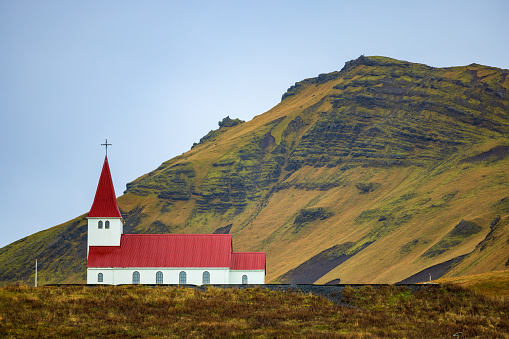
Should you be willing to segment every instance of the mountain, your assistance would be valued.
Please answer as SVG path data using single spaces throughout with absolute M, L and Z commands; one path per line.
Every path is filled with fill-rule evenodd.
M 236 251 L 265 251 L 267 255 L 267 282 L 294 283 L 388 283 L 422 281 L 430 278 L 451 277 L 507 269 L 509 262 L 509 71 L 475 64 L 459 67 L 438 68 L 382 57 L 360 57 L 349 62 L 339 71 L 304 80 L 290 87 L 277 106 L 247 122 L 226 118 L 188 152 L 162 163 L 158 168 L 129 183 L 118 201 L 125 222 L 124 233 L 232 233 Z M 0 248 L 0 278 L 2 282 L 33 281 L 33 258 L 39 258 L 39 283 L 84 282 L 86 275 L 86 220 L 85 215 Z

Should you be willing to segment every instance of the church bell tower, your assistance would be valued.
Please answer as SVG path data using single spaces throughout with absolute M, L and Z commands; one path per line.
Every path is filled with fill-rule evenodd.
M 88 236 L 87 257 L 90 246 L 120 246 L 121 235 L 123 232 L 123 220 L 116 201 L 116 197 L 109 167 L 107 155 L 106 155 L 93 203 L 89 213 L 87 217 L 88 221 Z

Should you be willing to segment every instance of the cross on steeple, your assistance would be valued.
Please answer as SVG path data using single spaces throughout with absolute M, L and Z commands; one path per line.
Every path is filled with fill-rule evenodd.
M 106 139 L 104 144 L 101 144 L 101 146 L 105 146 L 106 148 L 106 157 L 107 155 L 107 147 L 112 145 L 113 144 L 109 144 L 107 140 L 108 139 Z

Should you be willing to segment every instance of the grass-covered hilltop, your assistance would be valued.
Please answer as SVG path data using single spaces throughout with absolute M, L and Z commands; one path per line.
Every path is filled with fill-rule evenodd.
M 342 70 L 298 82 L 285 93 L 280 104 L 247 122 L 226 118 L 188 152 L 165 162 L 155 170 L 131 182 L 118 202 L 125 221 L 124 233 L 229 233 L 233 235 L 235 251 L 264 251 L 267 255 L 267 282 L 271 283 L 380 283 L 413 282 L 442 277 L 448 278 L 507 269 L 509 262 L 509 71 L 475 64 L 459 67 L 438 68 L 382 57 L 361 57 L 346 63 Z M 35 257 L 39 260 L 39 283 L 86 282 L 86 219 L 85 214 L 73 220 L 27 237 L 0 249 L 0 283 L 33 282 Z

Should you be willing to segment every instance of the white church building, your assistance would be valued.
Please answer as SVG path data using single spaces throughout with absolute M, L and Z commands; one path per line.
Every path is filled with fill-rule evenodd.
M 191 284 L 195 285 L 212 284 L 265 284 L 265 252 L 232 252 L 232 236 L 228 234 L 123 234 L 123 220 L 117 204 L 107 157 L 106 155 L 104 162 L 95 197 L 88 217 L 87 284 Z

